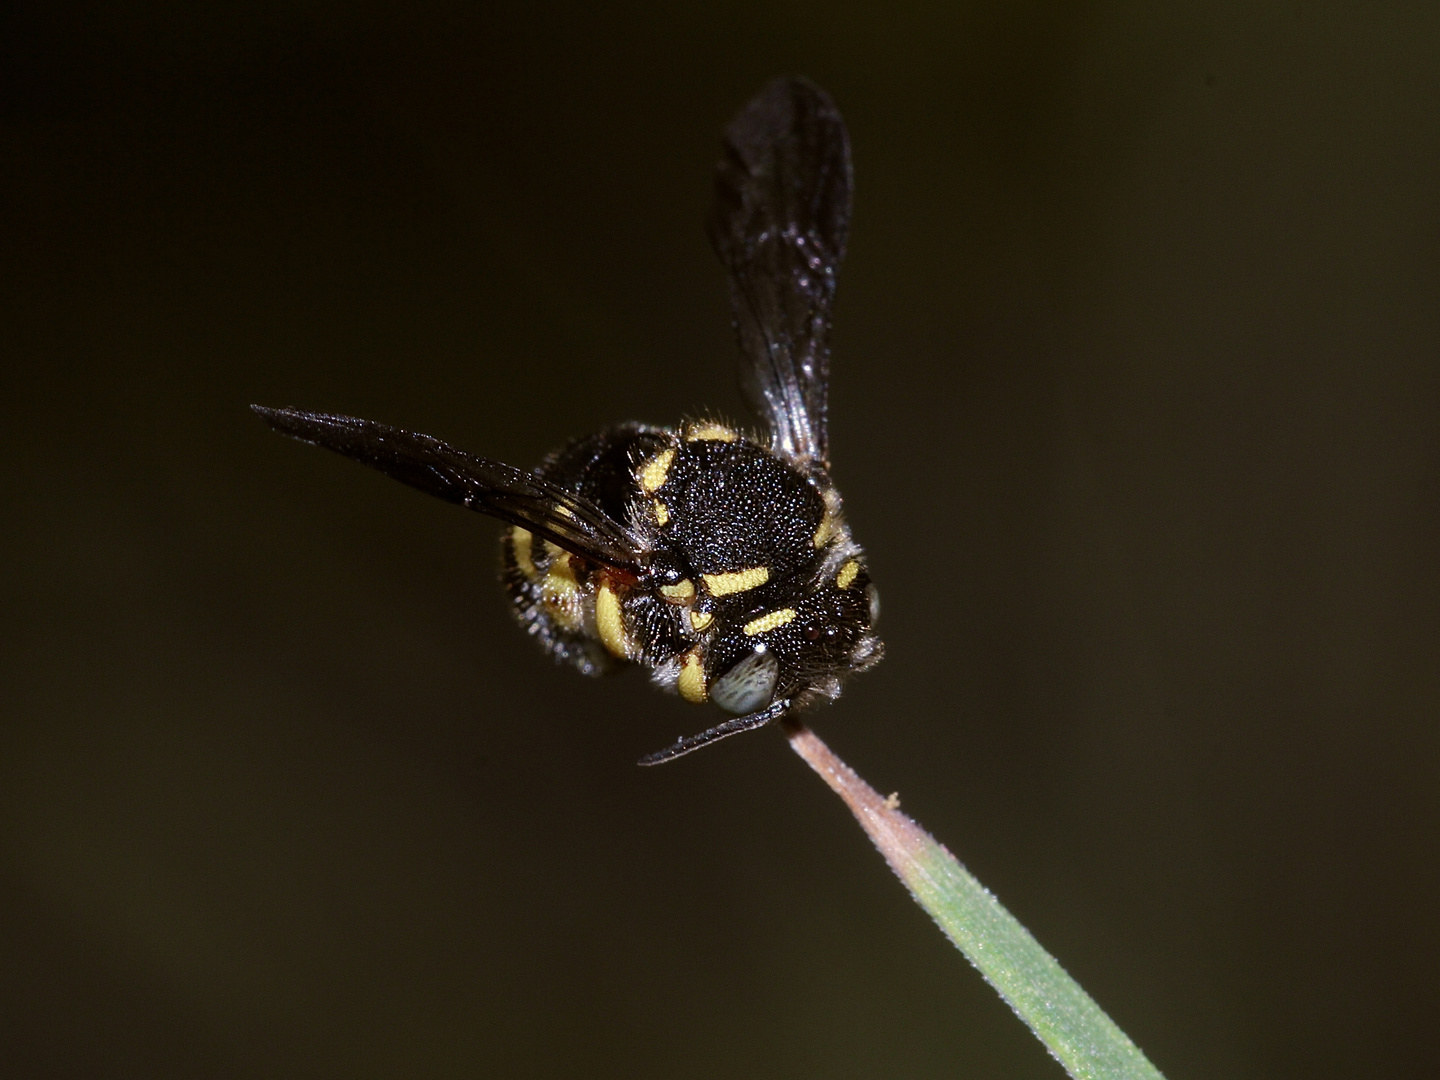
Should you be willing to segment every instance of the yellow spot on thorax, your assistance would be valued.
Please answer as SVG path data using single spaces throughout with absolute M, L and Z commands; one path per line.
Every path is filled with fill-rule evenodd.
M 702 579 L 712 595 L 722 596 L 744 591 L 763 585 L 769 580 L 770 572 L 768 567 L 761 566 L 736 571 L 701 575 Z
M 608 651 L 618 658 L 627 659 L 631 658 L 632 647 L 625 628 L 621 604 L 608 579 L 603 579 L 599 587 L 595 601 L 595 612 L 596 628 L 602 643 Z
M 813 536 L 813 546 L 817 549 L 824 547 L 841 531 L 840 500 L 837 491 L 833 488 L 826 488 L 821 493 L 825 506 L 825 511 L 821 521 Z
M 745 624 L 742 631 L 748 636 L 754 636 L 772 630 L 789 623 L 797 616 L 794 608 L 784 608 L 759 617 Z
M 857 576 L 860 568 L 858 562 L 852 559 L 847 561 L 841 568 L 836 578 L 836 586 L 841 589 L 846 589 L 851 585 Z
M 645 464 L 639 471 L 638 479 L 640 486 L 645 493 L 652 494 L 663 486 L 669 469 L 676 453 L 674 447 L 663 451 Z
M 694 598 L 696 591 L 694 584 L 688 579 L 683 579 L 677 584 L 661 586 L 660 591 L 667 600 L 678 602 L 686 602 Z
M 653 504 L 655 516 L 658 524 L 663 527 L 668 523 L 670 516 L 667 506 L 660 499 L 655 499 Z
M 686 429 L 684 436 L 687 441 L 711 441 L 732 442 L 738 440 L 738 434 L 726 426 L 712 422 L 705 422 Z
M 690 622 L 693 630 L 698 633 L 707 628 L 713 621 L 714 617 L 713 613 L 692 610 L 689 614 Z
M 685 654 L 677 680 L 676 687 L 681 697 L 688 702 L 699 704 L 707 699 L 707 690 L 703 663 L 696 649 Z
M 837 530 L 836 516 L 827 509 L 821 522 L 812 538 L 813 546 L 818 549 L 824 547 L 834 536 Z
M 532 558 L 532 534 L 527 530 L 514 526 L 511 530 L 510 540 L 513 557 L 517 567 L 526 578 L 534 580 L 539 574 Z

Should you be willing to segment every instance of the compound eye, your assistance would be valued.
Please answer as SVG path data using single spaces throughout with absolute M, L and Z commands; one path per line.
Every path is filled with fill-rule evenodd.
M 881 609 L 879 592 L 875 585 L 872 583 L 866 586 L 866 592 L 869 608 L 869 621 L 873 627 L 878 621 Z
M 762 645 L 734 665 L 722 676 L 709 685 L 709 697 L 721 708 L 735 715 L 742 715 L 759 710 L 771 702 L 778 679 L 778 663 L 775 656 Z

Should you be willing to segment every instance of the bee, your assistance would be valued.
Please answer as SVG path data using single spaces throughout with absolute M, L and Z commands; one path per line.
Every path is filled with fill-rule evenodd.
M 852 537 L 830 471 L 827 408 L 831 311 L 850 224 L 852 173 L 847 128 L 828 94 L 807 80 L 786 77 L 769 84 L 726 126 L 707 233 L 728 274 L 742 388 L 764 431 L 752 436 L 715 420 L 689 421 L 674 429 L 628 422 L 570 442 L 530 471 L 464 452 L 432 437 L 349 416 L 252 406 L 270 426 L 282 433 L 335 451 L 423 491 L 502 521 L 503 580 L 519 621 L 557 659 L 591 675 L 640 664 L 656 684 L 695 704 L 711 702 L 732 717 L 640 760 L 656 765 L 838 696 L 845 678 L 877 664 L 884 649 L 874 630 L 879 601 L 861 549 Z

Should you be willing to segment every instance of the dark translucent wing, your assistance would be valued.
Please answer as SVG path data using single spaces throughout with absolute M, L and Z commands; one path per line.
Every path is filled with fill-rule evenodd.
M 252 406 L 255 412 L 280 433 L 333 450 L 425 492 L 526 529 L 583 558 L 638 575 L 642 573 L 635 542 L 627 530 L 589 502 L 517 467 L 464 453 L 435 438 L 352 417 Z
M 843 120 L 826 93 L 805 79 L 787 78 L 770 83 L 725 128 L 725 155 L 717 168 L 715 204 L 709 224 L 710 239 L 730 276 L 733 314 L 744 361 L 741 383 L 751 406 L 769 424 L 775 452 L 828 464 L 827 403 L 830 323 L 837 273 L 844 256 L 851 208 L 851 170 L 848 137 Z

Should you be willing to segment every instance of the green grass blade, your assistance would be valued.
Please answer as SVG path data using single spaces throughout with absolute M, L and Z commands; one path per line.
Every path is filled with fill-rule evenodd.
M 939 842 L 864 781 L 808 729 L 795 725 L 788 733 L 792 746 L 845 802 L 918 903 L 1052 1053 L 1073 1078 L 1089 1080 L 1163 1080 L 1162 1074 L 1018 921 Z

